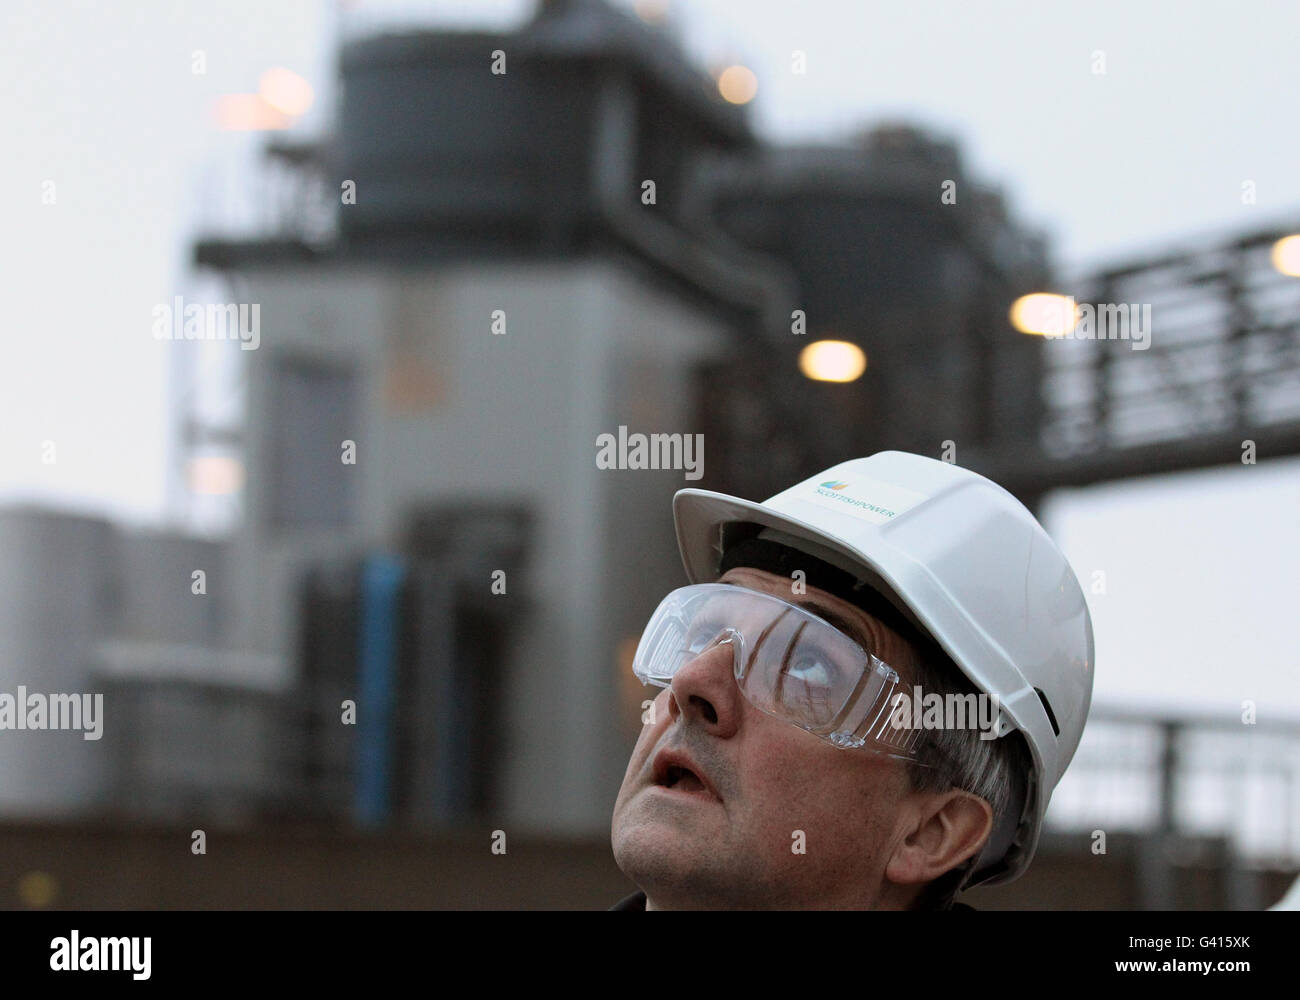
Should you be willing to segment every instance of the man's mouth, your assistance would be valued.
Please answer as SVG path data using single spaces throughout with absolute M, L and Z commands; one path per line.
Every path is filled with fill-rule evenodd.
M 674 765 L 669 767 L 663 783 L 664 788 L 679 788 L 684 791 L 706 791 L 704 784 L 693 772 L 686 768 Z
M 696 769 L 695 762 L 683 753 L 672 750 L 661 750 L 655 759 L 652 774 L 654 786 L 683 793 L 701 796 L 713 800 L 719 799 L 706 777 Z

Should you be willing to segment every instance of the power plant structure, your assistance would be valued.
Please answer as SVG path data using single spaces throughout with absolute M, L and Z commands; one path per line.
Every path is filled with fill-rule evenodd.
M 275 232 L 198 239 L 192 261 L 230 303 L 258 306 L 257 349 L 230 343 L 221 364 L 239 413 L 216 420 L 190 397 L 202 345 L 176 343 L 177 495 L 204 504 L 186 485 L 238 500 L 225 533 L 142 532 L 34 509 L 0 510 L 0 691 L 37 677 L 53 690 L 105 692 L 103 747 L 38 733 L 0 773 L 0 808 L 9 816 L 79 816 L 168 824 L 315 824 L 317 828 L 408 836 L 478 836 L 485 830 L 584 844 L 608 838 L 610 813 L 648 697 L 629 669 L 637 637 L 662 594 L 684 583 L 670 509 L 674 491 L 690 485 L 762 499 L 835 462 L 893 447 L 945 458 L 995 477 L 1033 508 L 1052 489 L 1235 461 L 1246 438 L 1266 457 L 1300 454 L 1300 284 L 1267 266 L 1279 229 L 1109 270 L 1061 288 L 1043 236 L 1015 218 L 999 188 L 969 175 L 955 143 L 908 123 L 882 123 L 838 144 L 772 146 L 667 34 L 600 0 L 542 0 L 531 20 L 512 32 L 409 31 L 350 40 L 340 48 L 338 114 L 325 136 L 267 143 L 267 161 L 291 178 Z M 1054 287 L 1083 303 L 1154 302 L 1150 350 L 1126 342 L 1052 343 L 1014 330 L 1008 312 L 1019 297 Z M 852 382 L 817 380 L 800 369 L 807 346 L 824 341 L 856 347 L 866 367 Z M 640 435 L 674 446 L 668 468 L 602 463 L 600 443 Z M 1171 905 L 1169 881 L 1159 881 L 1144 902 Z M 1214 898 L 1251 902 L 1239 879 Z M 1157 727 L 1173 748 L 1179 728 Z M 1159 835 L 1173 835 L 1172 804 Z

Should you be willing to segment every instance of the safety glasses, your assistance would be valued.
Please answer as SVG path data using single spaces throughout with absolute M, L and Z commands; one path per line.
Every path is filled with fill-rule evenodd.
M 921 730 L 895 725 L 895 696 L 902 693 L 898 673 L 829 623 L 809 611 L 770 594 L 727 584 L 698 584 L 677 589 L 664 598 L 643 632 L 632 667 L 641 682 L 667 687 L 679 669 L 703 656 L 727 659 L 740 690 L 754 708 L 799 727 L 843 749 L 861 749 L 916 762 Z

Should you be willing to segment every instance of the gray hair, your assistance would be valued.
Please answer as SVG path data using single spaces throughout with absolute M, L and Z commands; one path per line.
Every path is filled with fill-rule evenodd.
M 955 788 L 972 793 L 990 804 L 995 822 L 1010 807 L 1015 783 L 1023 784 L 1029 776 L 1030 760 L 1022 738 L 1017 732 L 994 739 L 981 739 L 977 728 L 944 728 L 923 730 L 917 749 L 920 763 L 931 767 L 908 763 L 907 772 L 912 789 L 919 792 L 940 792 Z M 946 655 L 935 647 L 921 652 L 912 661 L 912 681 L 926 693 L 936 693 L 942 696 L 977 694 L 977 689 Z M 935 880 L 919 901 L 924 908 L 946 908 L 980 855 L 979 850 L 968 861 Z

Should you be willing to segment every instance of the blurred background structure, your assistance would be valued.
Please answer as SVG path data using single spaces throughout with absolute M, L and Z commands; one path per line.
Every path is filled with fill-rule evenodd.
M 1247 440 L 1265 457 L 1300 455 L 1300 283 L 1278 246 L 1300 221 L 1070 277 L 1052 268 L 1045 236 L 1015 218 L 998 187 L 969 174 L 955 142 L 907 122 L 878 123 L 844 144 L 773 146 L 752 131 L 741 81 L 710 78 L 663 29 L 603 0 L 542 0 L 530 22 L 510 32 L 411 30 L 363 33 L 340 44 L 337 116 L 318 137 L 268 140 L 259 190 L 268 205 L 257 232 L 205 234 L 192 249 L 210 303 L 258 303 L 261 344 L 177 342 L 171 384 L 177 438 L 169 492 L 196 531 L 146 531 L 32 506 L 0 508 L 0 690 L 104 691 L 106 727 L 101 743 L 47 733 L 0 736 L 0 900 L 16 906 L 604 906 L 629 889 L 608 853 L 608 820 L 647 696 L 628 669 L 639 630 L 661 595 L 682 582 L 669 501 L 684 484 L 761 498 L 846 457 L 893 447 L 946 457 L 994 477 L 1036 509 L 1053 489 L 1240 462 Z M 1300 729 L 1227 717 L 1149 717 L 1100 705 L 1053 803 L 1038 861 L 1015 885 L 971 894 L 976 907 L 1257 908 L 1280 896 L 1300 860 Z M 1010 318 L 1017 300 L 1048 291 L 1083 305 L 1151 304 L 1151 344 L 1042 338 Z M 704 479 L 686 484 L 680 470 L 600 470 L 593 460 L 598 434 L 703 433 Z M 215 842 L 196 883 L 187 846 L 199 827 Z M 509 835 L 509 862 L 486 850 L 494 830 Z M 1114 863 L 1094 863 L 1098 829 Z

